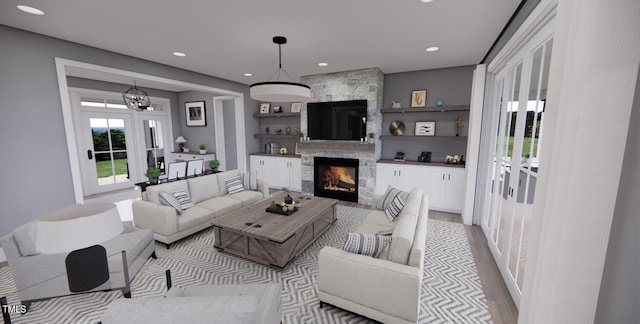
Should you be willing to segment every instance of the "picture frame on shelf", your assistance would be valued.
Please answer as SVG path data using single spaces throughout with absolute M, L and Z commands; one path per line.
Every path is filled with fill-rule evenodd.
M 427 91 L 428 90 L 413 90 L 411 94 L 411 107 L 413 108 L 426 107 Z
M 300 113 L 301 109 L 301 103 L 299 102 L 293 102 L 295 103 L 291 103 L 291 113 Z
M 415 124 L 415 130 L 414 135 L 417 136 L 435 136 L 436 132 L 436 122 L 434 121 L 416 121 Z
M 282 111 L 282 107 L 280 106 L 274 106 L 273 109 L 273 113 L 281 113 Z
M 192 102 L 185 102 L 186 126 L 206 126 L 206 116 L 205 101 L 194 101 Z
M 270 111 L 270 103 L 261 103 L 260 108 L 259 114 L 268 114 Z

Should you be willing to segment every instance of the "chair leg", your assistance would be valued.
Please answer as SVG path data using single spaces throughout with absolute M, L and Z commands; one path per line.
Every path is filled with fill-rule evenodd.
M 1 297 L 0 300 L 0 304 L 2 308 L 2 313 L 3 319 L 5 324 L 11 324 L 11 320 L 10 315 L 6 306 L 8 306 L 7 300 L 6 297 Z
M 166 275 L 166 279 L 167 291 L 172 288 L 172 283 L 170 270 L 168 268 L 165 273 Z
M 121 253 L 123 265 L 124 278 L 125 282 L 125 286 L 122 290 L 124 298 L 131 298 L 130 282 L 128 264 L 126 253 L 127 252 L 123 250 Z
M 151 256 L 151 258 L 156 259 L 157 259 L 157 256 L 155 251 L 154 251 Z
M 320 308 L 322 309 L 324 307 L 325 303 L 321 301 L 320 302 Z

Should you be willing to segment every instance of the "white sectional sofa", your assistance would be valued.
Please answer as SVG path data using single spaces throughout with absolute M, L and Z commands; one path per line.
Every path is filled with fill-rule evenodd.
M 185 237 L 211 226 L 210 221 L 231 211 L 269 197 L 268 185 L 262 179 L 257 179 L 257 190 L 247 190 L 229 195 L 225 181 L 240 174 L 239 170 L 234 170 L 165 183 L 148 187 L 141 201 L 133 202 L 133 216 L 135 227 L 152 229 L 154 239 L 168 245 Z M 188 193 L 195 206 L 185 210 L 180 214 L 172 207 L 160 204 L 158 195 L 160 191 L 172 192 L 176 190 L 183 190 Z
M 319 253 L 318 296 L 321 302 L 321 307 L 325 303 L 333 305 L 384 323 L 416 323 L 418 319 L 420 292 L 422 282 L 427 231 L 428 207 L 428 197 L 421 189 L 417 188 L 410 192 L 405 205 L 401 212 L 393 222 L 389 222 L 384 212 L 380 209 L 371 210 L 364 221 L 355 232 L 366 234 L 374 234 L 386 230 L 393 230 L 391 242 L 378 258 L 347 252 L 333 247 L 325 246 Z

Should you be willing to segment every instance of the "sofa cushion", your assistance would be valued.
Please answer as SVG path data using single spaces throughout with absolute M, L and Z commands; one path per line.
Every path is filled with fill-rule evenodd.
M 129 265 L 136 259 L 153 240 L 153 232 L 149 229 L 140 229 L 127 233 L 123 233 L 107 241 L 100 244 L 106 249 L 108 260 L 109 272 L 123 272 L 121 253 L 122 250 L 126 251 L 127 261 Z
M 182 214 L 182 208 L 180 203 L 172 193 L 164 191 L 160 191 L 159 193 L 158 191 L 158 199 L 161 205 L 169 206 L 174 208 L 178 214 Z
M 214 218 L 215 217 L 221 216 L 229 212 L 237 209 L 242 207 L 242 202 L 239 200 L 231 198 L 228 195 L 224 197 L 217 197 L 200 203 L 198 206 L 199 207 L 205 208 L 215 212 Z
M 219 192 L 219 196 L 223 196 L 228 194 L 228 190 L 226 186 L 225 181 L 230 178 L 240 175 L 239 170 L 230 170 L 232 171 L 227 171 L 221 172 L 216 174 L 218 181 Z
M 212 210 L 205 208 L 201 207 L 202 203 L 198 205 L 183 211 L 183 213 L 177 219 L 177 223 L 178 231 L 183 231 L 211 220 L 216 216 L 216 212 Z
M 229 195 L 226 197 L 238 200 L 242 202 L 242 206 L 245 207 L 250 205 L 264 198 L 262 193 L 257 191 L 254 191 L 247 190 L 234 194 Z
M 400 214 L 396 219 L 397 224 L 392 235 L 392 240 L 389 249 L 388 260 L 402 264 L 407 264 L 412 246 L 415 232 L 417 224 L 417 220 L 422 200 L 423 192 L 420 188 L 414 188 L 411 192 Z
M 345 251 L 374 257 L 378 257 L 391 240 L 391 238 L 387 236 L 382 236 L 369 234 L 353 233 L 348 233 L 347 239 L 343 247 Z
M 187 179 L 189 189 L 189 193 L 192 200 L 194 204 L 213 198 L 220 196 L 220 191 L 219 189 L 217 175 L 213 174 L 214 175 L 208 175 Z
M 158 197 L 158 193 L 161 191 L 171 192 L 177 190 L 183 190 L 188 193 L 188 186 L 186 180 L 181 180 L 179 181 L 174 181 L 151 186 L 147 187 L 146 192 L 146 200 L 156 204 L 160 204 Z
M 18 247 L 19 252 L 23 256 L 37 255 L 40 252 L 37 252 L 35 243 L 36 239 L 36 222 L 32 221 L 25 224 L 13 230 L 13 235 Z
M 180 206 L 183 211 L 190 208 L 194 206 L 193 201 L 192 203 L 191 199 L 186 191 L 182 190 L 175 190 L 177 191 L 172 191 L 171 193 L 175 198 L 180 205 Z
M 235 176 L 225 180 L 225 185 L 227 188 L 228 194 L 230 195 L 238 193 L 244 191 L 245 189 L 243 186 L 241 179 L 241 176 Z
M 241 175 L 241 179 L 243 186 L 245 190 L 254 190 L 254 191 L 258 190 L 257 171 L 250 171 L 252 172 L 244 173 Z

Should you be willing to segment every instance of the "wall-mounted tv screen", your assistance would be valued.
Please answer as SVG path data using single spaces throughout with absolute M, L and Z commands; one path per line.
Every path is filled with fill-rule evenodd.
M 311 139 L 334 140 L 359 140 L 366 137 L 367 107 L 367 100 L 352 100 L 350 101 L 320 102 L 307 104 L 307 125 L 308 135 Z

